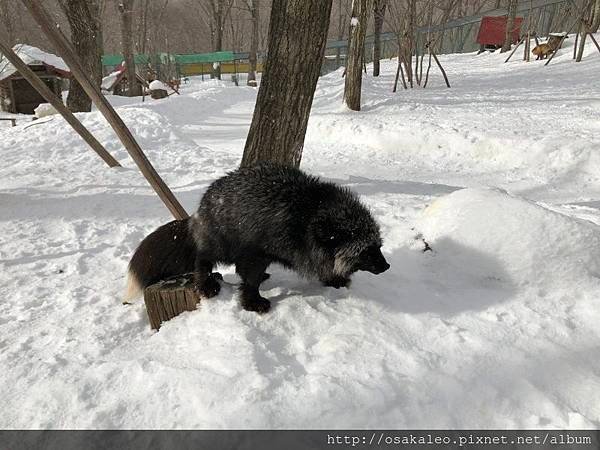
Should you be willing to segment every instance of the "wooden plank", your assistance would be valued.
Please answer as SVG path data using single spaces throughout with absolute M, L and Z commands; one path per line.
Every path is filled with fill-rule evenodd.
M 0 118 L 0 121 L 11 121 L 11 126 L 14 127 L 16 126 L 16 119 L 14 118 Z
M 19 57 L 8 45 L 0 41 L 0 50 L 3 54 L 35 90 L 58 111 L 73 128 L 96 153 L 111 167 L 119 167 L 120 165 L 108 152 L 79 121 L 46 84 L 43 80 L 38 77 Z
M 188 214 L 156 171 L 146 156 L 136 140 L 121 118 L 100 91 L 99 87 L 92 82 L 80 63 L 72 47 L 41 3 L 35 0 L 21 0 L 42 30 L 49 43 L 53 46 L 69 67 L 73 76 L 79 83 L 109 123 L 144 176 L 168 209 L 176 219 L 188 218 Z

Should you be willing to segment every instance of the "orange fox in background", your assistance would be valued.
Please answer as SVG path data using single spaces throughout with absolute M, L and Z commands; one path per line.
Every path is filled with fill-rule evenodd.
M 554 51 L 553 47 L 547 43 L 543 43 L 536 46 L 532 51 L 533 54 L 537 56 L 536 60 L 544 59 Z

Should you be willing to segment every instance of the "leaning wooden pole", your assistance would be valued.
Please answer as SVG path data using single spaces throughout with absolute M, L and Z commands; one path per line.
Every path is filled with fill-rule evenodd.
M 95 152 L 107 163 L 109 167 L 120 167 L 119 162 L 111 156 L 107 150 L 102 145 L 81 123 L 48 86 L 32 71 L 8 45 L 0 40 L 0 51 L 6 58 L 40 95 L 58 111 L 62 116 Z
M 600 46 L 598 42 L 595 38 L 593 34 L 594 33 L 588 33 L 588 35 L 591 39 L 594 44 L 600 53 Z
M 504 63 L 508 63 L 509 61 L 515 53 L 520 46 L 525 40 L 527 38 L 527 34 L 520 39 L 515 47 L 507 58 L 504 62 Z
M 152 187 L 175 218 L 180 220 L 189 216 L 158 174 L 121 118 L 95 85 L 89 78 L 79 62 L 78 58 L 59 28 L 54 25 L 49 15 L 39 1 L 33 0 L 21 0 L 30 13 L 41 28 L 45 36 L 65 61 L 71 70 L 72 74 L 109 123 L 130 155 Z

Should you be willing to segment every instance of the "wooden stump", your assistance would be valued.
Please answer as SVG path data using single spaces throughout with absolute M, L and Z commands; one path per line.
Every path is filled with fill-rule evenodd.
M 553 51 L 555 51 L 561 48 L 564 41 L 564 34 L 560 33 L 554 34 L 550 33 L 547 43 L 549 44 Z
M 150 94 L 151 98 L 156 99 L 160 99 L 168 97 L 168 93 L 166 90 L 162 89 L 152 89 L 154 90 L 150 90 Z
M 185 274 L 169 280 L 159 282 L 147 287 L 144 291 L 144 298 L 150 323 L 152 329 L 158 330 L 162 323 L 176 316 L 185 311 L 191 311 L 195 310 L 197 305 L 200 301 L 200 297 L 194 289 L 193 274 Z

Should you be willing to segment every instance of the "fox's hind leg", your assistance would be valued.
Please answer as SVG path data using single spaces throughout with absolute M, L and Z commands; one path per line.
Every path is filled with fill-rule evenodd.
M 270 264 L 269 260 L 261 258 L 252 258 L 236 262 L 236 272 L 242 277 L 242 283 L 240 289 L 242 306 L 245 310 L 258 312 L 260 314 L 268 312 L 270 308 L 270 302 L 261 296 L 259 290 L 260 283 L 264 280 L 266 267 Z
M 272 276 L 269 273 L 265 272 L 264 272 L 261 277 L 261 283 L 269 279 Z M 236 272 L 239 276 L 240 275 L 239 273 L 236 267 Z M 221 277 L 220 279 L 222 280 L 222 277 L 220 274 L 217 274 Z
M 208 258 L 206 254 L 199 252 L 196 257 L 194 279 L 197 291 L 205 298 L 210 298 L 216 296 L 220 291 L 220 285 L 217 280 L 222 280 L 222 276 L 218 273 L 212 273 L 213 265 L 212 260 Z

